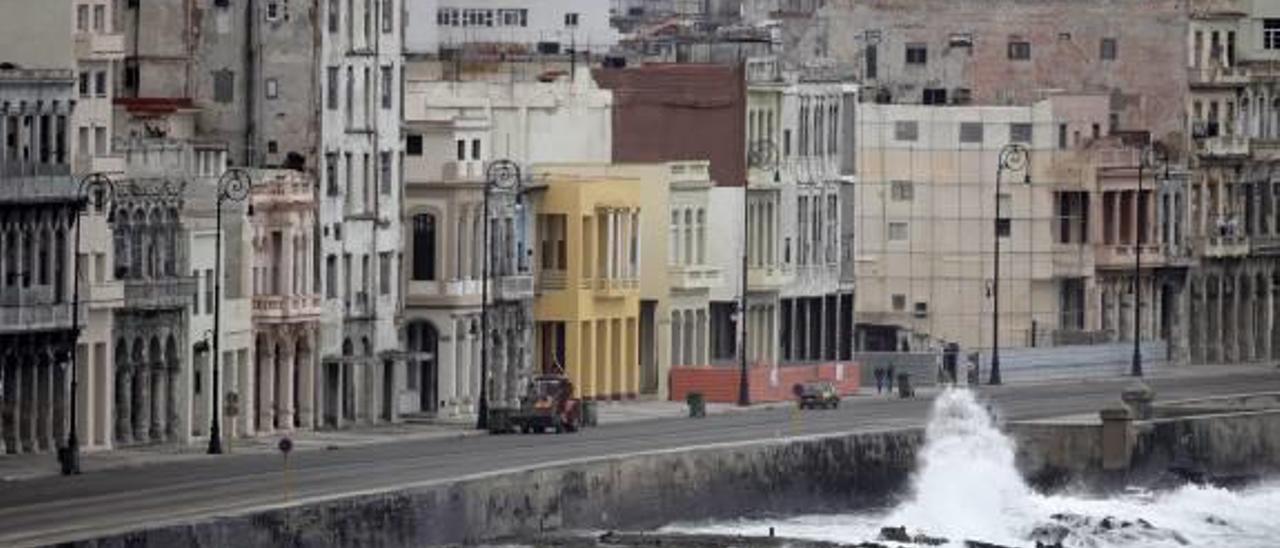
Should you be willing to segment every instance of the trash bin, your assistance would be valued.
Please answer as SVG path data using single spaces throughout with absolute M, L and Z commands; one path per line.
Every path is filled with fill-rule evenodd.
M 582 408 L 582 426 L 587 427 L 595 427 L 598 423 L 598 405 L 596 401 L 589 400 L 585 400 L 581 402 Z
M 901 398 L 909 398 L 914 397 L 914 389 L 910 382 L 910 373 L 901 373 L 897 375 L 898 390 Z
M 688 394 L 686 398 L 690 418 L 700 418 L 705 417 L 706 413 L 704 396 L 700 393 L 694 392 Z

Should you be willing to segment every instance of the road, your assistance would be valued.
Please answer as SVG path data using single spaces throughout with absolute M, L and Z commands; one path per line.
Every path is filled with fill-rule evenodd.
M 461 439 L 395 442 L 330 451 L 300 452 L 290 458 L 292 500 L 372 491 L 574 459 L 774 438 L 792 433 L 793 411 L 789 408 L 771 408 L 718 415 L 699 420 L 667 419 L 611 425 L 570 435 L 478 436 Z M 284 500 L 281 460 L 277 455 L 231 455 L 193 462 L 168 463 L 71 477 L 47 477 L 0 485 L 0 546 L 20 546 L 63 542 L 279 504 Z M 1006 419 L 1033 419 L 1093 411 L 1116 402 L 1127 380 L 1024 386 L 983 387 L 982 394 L 994 401 Z M 922 426 L 927 418 L 929 401 L 863 397 L 846 400 L 839 410 L 805 412 L 797 435 L 805 435 Z M 1160 400 L 1280 390 L 1280 370 L 1263 370 L 1148 380 Z

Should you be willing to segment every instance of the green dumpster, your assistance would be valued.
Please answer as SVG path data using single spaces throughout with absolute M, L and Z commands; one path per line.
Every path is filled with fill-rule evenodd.
M 582 426 L 587 427 L 594 427 L 598 425 L 598 405 L 597 401 L 585 400 L 581 402 L 582 410 Z
M 689 418 L 698 418 L 705 417 L 706 414 L 705 401 L 702 393 L 692 392 L 687 395 L 686 400 L 688 406 Z

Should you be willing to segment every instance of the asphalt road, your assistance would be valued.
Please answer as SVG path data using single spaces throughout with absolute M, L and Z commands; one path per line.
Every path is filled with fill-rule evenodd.
M 920 426 L 926 421 L 930 401 L 862 397 L 846 400 L 839 410 L 805 412 L 796 431 L 792 408 L 772 408 L 712 416 L 701 420 L 667 419 L 611 425 L 569 435 L 479 436 L 462 439 L 397 442 L 336 450 L 295 453 L 290 459 L 292 500 L 398 488 L 413 483 L 440 480 L 574 459 L 781 437 Z M 278 455 L 233 455 L 194 462 L 169 463 L 68 477 L 50 477 L 0 484 L 0 547 L 48 544 L 279 504 L 283 501 L 283 473 Z M 1009 386 L 981 389 L 1006 419 L 1031 419 L 1094 411 L 1116 402 L 1126 380 L 1029 386 Z M 1149 380 L 1159 400 L 1280 390 L 1280 370 L 1256 371 Z

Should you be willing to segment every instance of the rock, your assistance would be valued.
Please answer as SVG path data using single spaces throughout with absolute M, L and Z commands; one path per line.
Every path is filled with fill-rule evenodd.
M 878 540 L 906 543 L 912 542 L 911 536 L 907 533 L 905 525 L 898 527 L 882 527 L 880 531 L 880 535 Z
M 949 541 L 945 538 L 939 537 L 931 537 L 922 533 L 918 533 L 912 538 L 911 542 L 922 545 L 933 546 L 939 546 L 947 543 Z
M 981 541 L 971 540 L 965 540 L 965 548 L 1015 548 L 1008 546 Z

